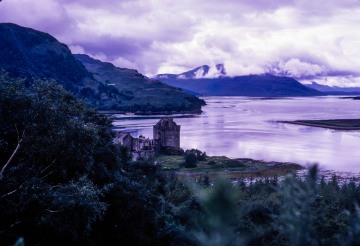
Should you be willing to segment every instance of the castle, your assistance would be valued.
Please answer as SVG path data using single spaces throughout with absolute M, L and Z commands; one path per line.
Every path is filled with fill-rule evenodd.
M 180 148 L 180 130 L 181 126 L 176 124 L 173 120 L 173 118 L 162 118 L 157 124 L 153 126 L 153 139 L 158 143 L 159 147 Z
M 130 135 L 130 133 L 124 132 L 119 132 L 113 142 L 118 143 L 126 147 L 132 154 L 134 160 L 137 160 L 139 158 L 148 158 L 154 156 L 156 152 L 161 149 L 165 149 L 174 151 L 180 150 L 180 130 L 181 126 L 176 124 L 172 118 L 168 117 L 161 119 L 157 124 L 153 126 L 153 139 L 146 138 L 143 136 L 139 136 L 139 138 L 135 138 Z

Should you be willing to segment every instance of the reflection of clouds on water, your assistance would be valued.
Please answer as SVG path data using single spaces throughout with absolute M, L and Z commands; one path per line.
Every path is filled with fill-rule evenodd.
M 201 149 L 211 155 L 226 155 L 230 157 L 245 157 L 270 161 L 277 161 L 296 162 L 304 165 L 317 162 L 326 169 L 332 169 L 346 171 L 360 171 L 360 131 L 337 131 L 320 128 L 280 123 L 276 121 L 284 120 L 317 119 L 359 118 L 360 112 L 360 101 L 339 99 L 334 97 L 275 99 L 270 100 L 252 99 L 241 97 L 205 97 L 207 104 L 203 109 L 204 113 L 200 115 L 176 115 L 175 121 L 181 125 L 181 147 L 185 149 L 192 148 Z M 132 131 L 132 134 L 143 135 L 147 137 L 152 137 L 152 127 L 162 116 L 151 116 L 120 117 L 113 123 L 117 127 L 125 127 L 125 131 Z
M 211 107 L 214 109 L 223 109 L 230 108 L 234 108 L 237 106 L 233 105 L 228 105 L 230 106 L 225 106 Z
M 307 126 L 295 125 L 293 125 L 298 127 L 298 131 L 301 133 L 308 133 L 321 134 L 327 131 L 331 131 L 333 130 L 323 128 Z

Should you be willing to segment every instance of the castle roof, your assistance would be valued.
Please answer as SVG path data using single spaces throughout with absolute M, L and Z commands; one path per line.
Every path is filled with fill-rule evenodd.
M 123 141 L 127 136 L 130 136 L 132 139 L 132 135 L 131 137 L 130 133 L 124 132 L 119 132 L 117 136 L 116 135 L 116 139 L 119 141 Z
M 166 118 L 162 118 L 155 126 L 160 129 L 177 129 L 178 127 L 178 126 L 173 120 L 173 118 L 169 117 L 164 117 Z

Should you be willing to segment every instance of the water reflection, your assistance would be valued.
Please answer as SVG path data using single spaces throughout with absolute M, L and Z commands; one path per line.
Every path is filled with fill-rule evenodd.
M 231 157 L 246 157 L 255 159 L 296 162 L 305 165 L 312 163 L 318 163 L 326 169 L 360 172 L 360 131 L 339 131 L 280 123 L 276 122 L 282 120 L 321 119 L 360 118 L 360 101 L 340 99 L 335 97 L 301 98 L 290 98 L 274 100 L 264 100 L 241 97 L 206 97 L 207 106 L 203 108 L 204 113 L 200 115 L 175 115 L 176 120 L 181 126 L 181 145 L 183 149 L 196 148 L 205 151 L 210 155 L 225 155 Z M 143 135 L 152 137 L 152 126 L 159 120 L 160 116 L 143 116 L 129 117 L 125 115 L 116 115 L 115 126 L 120 127 L 130 132 L 135 136 Z

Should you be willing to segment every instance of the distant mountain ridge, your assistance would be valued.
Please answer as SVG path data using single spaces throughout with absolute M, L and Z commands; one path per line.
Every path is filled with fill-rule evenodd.
M 118 68 L 112 64 L 93 59 L 87 56 L 74 56 L 66 45 L 61 43 L 49 34 L 38 31 L 32 29 L 9 23 L 0 23 L 0 70 L 5 70 L 10 76 L 26 78 L 30 83 L 34 78 L 45 79 L 51 79 L 55 80 L 67 90 L 71 92 L 77 97 L 82 99 L 89 105 L 100 110 L 150 112 L 197 112 L 201 111 L 201 106 L 205 104 L 204 101 L 179 89 L 148 78 L 139 73 L 135 70 Z
M 359 94 L 360 92 L 360 87 L 346 87 L 330 86 L 321 84 L 314 82 L 313 82 L 310 84 L 305 85 L 310 88 L 315 89 L 322 92 L 329 93 L 338 93 L 355 94 Z
M 213 78 L 220 78 L 225 77 L 227 76 L 225 66 L 222 64 L 217 64 L 213 67 L 211 67 L 207 65 L 203 65 L 189 71 L 183 73 L 177 74 L 159 74 L 154 77 L 156 79 L 192 79 Z
M 277 76 L 269 74 L 255 75 L 247 75 L 243 76 L 227 77 L 225 68 L 222 64 L 218 64 L 214 69 L 215 73 L 210 73 L 210 67 L 206 65 L 201 66 L 189 71 L 179 74 L 160 74 L 154 77 L 170 85 L 200 94 L 204 96 L 243 96 L 266 97 L 306 96 L 320 96 L 325 94 L 314 89 L 305 86 L 293 78 Z

